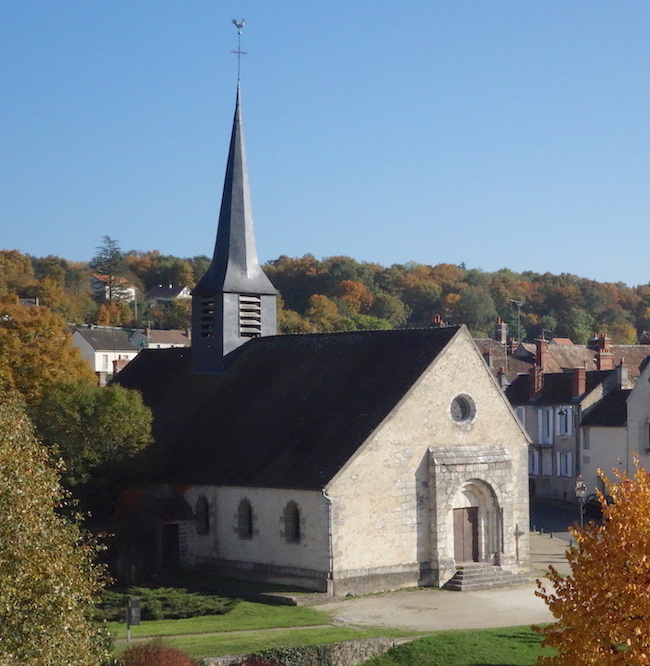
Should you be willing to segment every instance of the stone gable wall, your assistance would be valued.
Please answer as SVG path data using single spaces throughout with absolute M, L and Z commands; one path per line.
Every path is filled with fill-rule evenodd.
M 515 562 L 514 532 L 518 529 L 528 533 L 528 507 L 527 438 L 468 334 L 458 334 L 392 414 L 328 488 L 328 493 L 333 499 L 333 526 L 334 582 L 336 594 L 355 593 L 384 588 L 428 583 L 437 578 L 438 563 L 432 558 L 450 558 L 449 536 L 441 532 L 450 529 L 449 520 L 441 521 L 435 487 L 436 479 L 430 467 L 429 449 L 461 447 L 497 446 L 510 458 L 509 469 L 489 479 L 499 488 L 498 493 L 504 504 L 504 542 L 507 546 L 507 563 Z M 451 401 L 459 394 L 469 395 L 475 406 L 475 415 L 469 424 L 454 421 L 451 414 Z M 468 466 L 457 469 L 453 479 L 459 491 L 462 482 L 493 470 Z M 520 569 L 528 565 L 528 543 L 525 535 L 519 537 Z M 450 486 L 443 488 L 448 512 Z

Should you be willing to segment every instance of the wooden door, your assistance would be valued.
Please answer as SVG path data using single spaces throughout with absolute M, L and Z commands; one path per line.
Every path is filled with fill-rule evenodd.
M 468 507 L 453 510 L 454 520 L 454 555 L 456 563 L 465 562 L 475 562 L 479 561 L 478 535 L 478 507 Z

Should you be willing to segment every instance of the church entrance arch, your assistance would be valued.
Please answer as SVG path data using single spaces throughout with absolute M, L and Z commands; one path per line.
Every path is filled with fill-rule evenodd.
M 470 562 L 490 562 L 498 565 L 499 554 L 500 514 L 497 500 L 491 487 L 483 481 L 474 479 L 463 484 L 453 501 L 453 514 L 454 558 L 456 564 Z

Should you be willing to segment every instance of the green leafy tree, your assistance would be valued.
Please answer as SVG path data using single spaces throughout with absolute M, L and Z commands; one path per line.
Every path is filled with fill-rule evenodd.
M 117 385 L 102 387 L 82 381 L 71 383 L 59 383 L 49 386 L 38 401 L 31 406 L 30 413 L 39 437 L 48 448 L 63 459 L 65 466 L 63 478 L 65 485 L 73 489 L 85 509 L 92 510 L 95 515 L 103 515 L 111 510 L 113 499 L 123 485 L 128 485 L 144 472 L 139 464 L 140 456 L 152 441 L 151 430 L 152 418 L 150 409 L 145 406 L 139 393 Z
M 5 385 L 0 386 L 0 664 L 38 666 L 66 664 L 72 666 L 97 666 L 108 658 L 106 635 L 92 621 L 95 598 L 102 586 L 102 570 L 93 564 L 96 553 L 95 545 L 83 537 L 77 524 L 62 516 L 59 510 L 65 498 L 49 453 L 36 441 L 20 396 Z
M 537 595 L 543 598 L 556 619 L 555 623 L 536 629 L 544 636 L 544 644 L 554 648 L 559 654 L 538 660 L 539 666 L 628 665 L 650 664 L 650 553 L 647 546 L 650 533 L 650 475 L 636 460 L 636 472 L 632 478 L 615 470 L 616 483 L 604 477 L 605 493 L 611 496 L 613 502 L 608 504 L 600 495 L 603 512 L 602 525 L 591 522 L 583 528 L 575 526 L 571 531 L 576 543 L 566 554 L 572 573 L 564 578 L 551 567 L 548 575 L 551 585 L 549 589 L 539 580 Z
M 108 277 L 108 293 L 107 298 L 110 302 L 117 297 L 120 293 L 122 283 L 118 278 L 122 277 L 128 273 L 128 269 L 124 254 L 121 249 L 118 242 L 108 236 L 102 237 L 102 244 L 96 248 L 97 253 L 90 263 L 91 268 L 97 273 Z

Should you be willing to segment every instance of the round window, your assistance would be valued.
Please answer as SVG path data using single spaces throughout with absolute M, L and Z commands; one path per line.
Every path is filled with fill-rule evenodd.
M 474 416 L 474 403 L 468 396 L 460 395 L 455 397 L 451 404 L 451 415 L 454 421 L 459 422 L 465 422 Z

